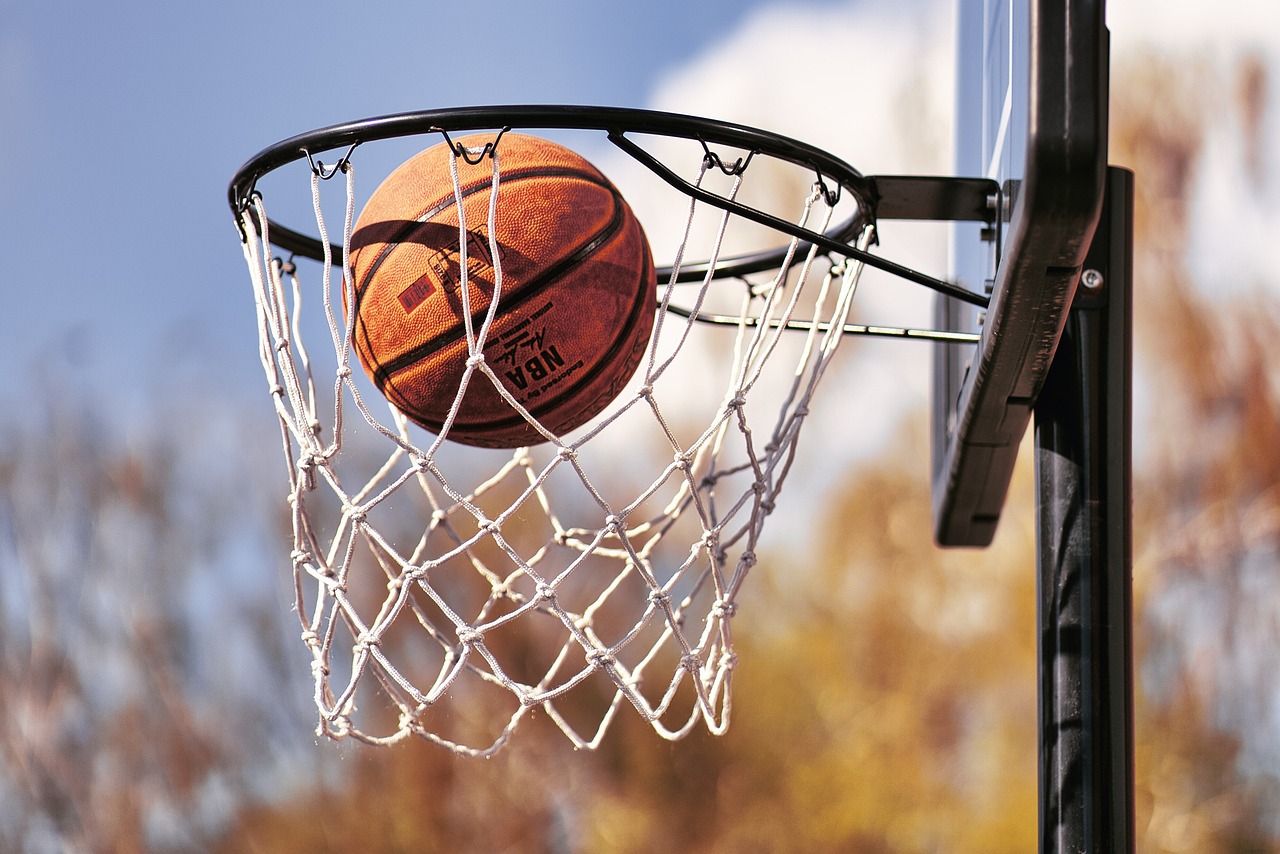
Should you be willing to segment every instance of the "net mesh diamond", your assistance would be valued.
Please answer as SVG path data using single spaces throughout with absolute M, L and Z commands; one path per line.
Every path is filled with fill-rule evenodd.
M 722 734 L 730 720 L 737 596 L 757 560 L 760 536 L 790 467 L 812 396 L 841 339 L 862 267 L 794 242 L 779 269 L 741 279 L 677 283 L 683 257 L 692 257 L 696 221 L 710 237 L 698 257 L 718 259 L 734 216 L 680 195 L 681 230 L 671 280 L 660 283 L 653 338 L 632 384 L 602 415 L 567 436 L 541 431 L 548 441 L 511 452 L 467 448 L 416 428 L 366 385 L 351 360 L 351 318 L 343 316 L 341 293 L 355 207 L 355 165 L 347 158 L 338 171 L 312 167 L 311 191 L 326 258 L 308 269 L 273 254 L 264 198 L 256 192 L 240 218 L 256 304 L 261 358 L 278 421 L 288 476 L 292 572 L 301 639 L 310 654 L 319 734 L 384 745 L 419 736 L 464 755 L 488 756 L 504 746 L 521 723 L 542 715 L 580 748 L 597 747 L 621 709 L 635 711 L 666 739 L 678 739 L 700 725 Z M 331 247 L 320 187 L 339 174 L 345 199 L 340 258 Z M 821 232 L 831 220 L 830 198 L 820 183 L 794 204 L 796 223 Z M 469 356 L 464 382 L 502 383 L 482 354 L 488 321 L 467 330 Z M 496 234 L 501 148 L 488 155 L 493 168 L 488 235 Z M 689 172 L 700 188 L 715 161 L 707 156 Z M 746 171 L 734 176 L 724 195 L 738 194 Z M 861 249 L 872 241 L 870 226 L 857 239 Z M 714 312 L 721 324 L 699 322 Z M 309 349 L 303 337 L 323 340 Z

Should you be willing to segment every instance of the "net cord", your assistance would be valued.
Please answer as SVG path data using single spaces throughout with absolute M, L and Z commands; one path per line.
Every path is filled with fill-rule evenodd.
M 250 270 L 258 319 L 259 353 L 269 384 L 288 470 L 294 600 L 311 662 L 319 735 L 388 745 L 416 735 L 467 756 L 486 756 L 499 751 L 531 709 L 541 707 L 577 748 L 598 747 L 625 699 L 663 738 L 679 739 L 700 723 L 717 735 L 728 728 L 734 654 L 730 627 L 741 585 L 756 563 L 761 531 L 789 470 L 810 400 L 842 337 L 863 264 L 851 260 L 831 265 L 819 279 L 816 308 L 766 444 L 758 449 L 748 420 L 747 403 L 795 317 L 820 252 L 811 244 L 794 272 L 795 238 L 773 279 L 744 289 L 721 403 L 711 423 L 686 444 L 661 408 L 657 388 L 685 350 L 696 319 L 668 312 L 700 202 L 690 198 L 671 278 L 661 289 L 653 339 L 666 339 L 668 325 L 681 321 L 668 355 L 650 347 L 638 391 L 572 440 L 549 433 L 520 406 L 482 356 L 503 284 L 497 240 L 501 156 L 494 150 L 487 223 L 495 274 L 494 298 L 478 330 L 470 319 L 465 211 L 458 203 L 462 286 L 468 357 L 460 388 L 442 431 L 421 448 L 405 417 L 391 408 L 388 427 L 370 411 L 349 366 L 355 314 L 342 315 L 332 296 L 334 266 L 321 199 L 322 174 L 312 171 L 313 207 L 323 246 L 322 302 L 335 357 L 331 435 L 324 443 L 316 378 L 320 369 L 303 343 L 304 290 L 294 264 L 273 257 L 265 204 L 256 193 L 241 214 L 246 262 Z M 469 382 L 488 382 L 545 437 L 552 453 L 540 462 L 522 448 L 472 488 L 460 488 L 441 463 L 447 435 Z M 672 456 L 652 482 L 618 507 L 596 483 L 581 454 L 637 406 L 647 410 Z M 423 720 L 467 676 L 509 692 L 518 704 L 490 743 L 476 746 L 433 731 Z M 565 632 L 543 677 L 528 683 L 512 675 L 486 637 L 533 618 L 554 620 Z M 348 491 L 339 475 L 347 400 L 391 448 L 385 459 Z M 369 518 L 412 483 L 430 510 L 429 520 L 405 554 Z M 423 685 L 385 651 L 388 636 L 407 619 L 441 655 L 435 675 Z M 567 468 L 601 515 L 594 529 L 563 525 L 551 487 Z M 433 577 L 458 564 L 468 566 L 491 590 L 483 607 L 469 615 L 459 610 Z M 612 697 L 588 734 L 560 706 L 600 673 L 613 685 Z M 648 592 L 634 625 L 610 640 L 601 634 L 596 621 L 635 578 Z M 367 678 L 400 710 L 391 734 L 373 735 L 354 723 Z M 355 305 L 350 254 L 355 205 L 355 168 L 348 158 L 342 165 L 346 193 L 340 266 L 344 306 Z M 620 566 L 595 597 L 579 607 L 560 601 L 574 579 L 603 558 Z M 554 533 L 532 554 L 504 535 L 504 528 L 535 506 Z M 364 560 L 385 576 L 388 594 L 370 611 L 349 592 Z M 678 565 L 658 573 L 659 550 L 687 517 L 698 528 Z M 697 286 L 692 314 L 703 311 L 732 213 L 720 210 L 707 274 Z M 642 690 L 651 668 L 676 661 L 665 687 L 654 696 Z M 518 495 L 497 514 L 485 507 L 487 497 L 522 481 Z M 326 523 L 313 496 L 324 487 L 339 504 L 335 519 Z M 797 223 L 807 229 L 823 195 L 816 186 L 805 201 Z M 688 684 L 694 695 L 682 719 L 666 722 Z M 510 569 L 497 572 L 478 550 L 495 547 Z M 726 461 L 729 437 L 741 437 L 742 460 Z M 733 493 L 721 486 L 744 474 L 749 487 Z M 655 516 L 640 518 L 646 507 L 671 493 Z M 349 664 L 335 669 L 336 657 L 349 641 Z M 450 165 L 456 200 L 461 196 L 456 159 Z M 558 566 L 548 555 L 567 551 L 577 556 Z M 870 227 L 858 237 L 860 252 L 872 244 Z M 817 230 L 827 229 L 833 210 L 827 205 Z M 744 176 L 738 173 L 727 196 L 735 198 Z M 694 185 L 701 186 L 709 165 L 705 158 Z

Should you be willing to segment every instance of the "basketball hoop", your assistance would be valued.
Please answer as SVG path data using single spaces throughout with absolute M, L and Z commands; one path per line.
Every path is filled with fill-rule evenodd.
M 863 268 L 872 265 L 965 302 L 985 306 L 985 298 L 869 253 L 886 181 L 866 177 L 822 150 L 765 131 L 685 116 L 634 110 L 576 107 L 487 107 L 403 114 L 359 121 L 297 136 L 262 151 L 236 173 L 229 192 L 253 285 L 262 362 L 279 422 L 288 475 L 294 588 L 302 639 L 311 655 L 319 735 L 387 745 L 417 735 L 466 756 L 492 755 L 539 709 L 578 747 L 596 748 L 620 708 L 629 704 L 665 738 L 678 739 L 700 725 L 721 734 L 729 725 L 734 654 L 732 628 L 738 592 L 756 562 L 760 535 L 789 471 L 811 400 L 845 333 L 974 342 L 976 335 L 851 324 L 848 317 Z M 659 269 L 653 333 L 633 383 L 596 418 L 562 436 L 536 425 L 545 442 L 511 451 L 465 448 L 416 427 L 392 406 L 382 412 L 351 364 L 352 319 L 344 315 L 342 289 L 349 288 L 357 169 L 369 143 L 421 137 L 450 143 L 461 132 L 491 132 L 490 144 L 453 151 L 473 164 L 492 158 L 497 188 L 504 133 L 514 128 L 602 135 L 680 211 L 672 261 Z M 310 182 L 316 237 L 281 225 L 267 214 L 265 179 L 297 163 Z M 751 198 L 753 176 L 785 169 L 800 192 L 771 206 Z M 326 192 L 342 200 L 341 237 L 333 241 Z M 767 234 L 765 250 L 730 251 L 733 240 L 758 241 Z M 325 330 L 330 342 L 323 348 L 306 346 Z

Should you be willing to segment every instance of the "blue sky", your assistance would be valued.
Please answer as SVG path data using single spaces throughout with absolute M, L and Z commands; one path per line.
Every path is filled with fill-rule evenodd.
M 0 295 L 0 430 L 40 409 L 41 397 L 80 399 L 124 424 L 148 420 L 172 392 L 206 388 L 216 401 L 235 394 L 265 419 L 271 414 L 257 357 L 252 298 L 225 193 L 231 174 L 252 154 L 284 137 L 336 122 L 397 111 L 468 104 L 560 102 L 645 106 L 669 102 L 674 79 L 711 81 L 686 94 L 699 112 L 755 122 L 750 109 L 765 99 L 786 118 L 762 123 L 825 146 L 869 172 L 901 170 L 891 151 L 840 147 L 827 133 L 833 115 L 766 83 L 792 64 L 822 65 L 824 93 L 848 104 L 862 98 L 879 126 L 898 118 L 881 78 L 859 93 L 857 61 L 842 30 L 811 33 L 815 50 L 806 56 L 777 54 L 751 66 L 752 84 L 727 93 L 705 59 L 728 49 L 750 19 L 767 37 L 804 18 L 800 11 L 855 6 L 916 26 L 923 5 L 888 0 L 671 0 L 514 2 L 332 2 L 118 0 L 109 3 L 0 0 Z M 1206 121 L 1205 160 L 1192 166 L 1198 227 L 1185 251 L 1205 290 L 1231 284 L 1275 288 L 1274 247 L 1280 219 L 1280 88 L 1272 85 L 1261 135 L 1269 144 L 1263 179 L 1244 167 L 1240 116 L 1228 97 Z M 1210 5 L 1183 0 L 1111 0 L 1109 13 L 1115 62 L 1126 62 L 1153 46 L 1185 56 L 1211 86 L 1232 93 L 1234 62 L 1243 51 L 1264 57 L 1273 81 L 1280 77 L 1280 19 L 1273 0 L 1232 0 Z M 814 418 L 805 441 L 821 449 L 821 431 L 848 432 L 843 420 Z M 926 66 L 916 82 L 934 83 L 938 76 Z M 858 366 L 863 378 L 891 376 Z M 857 143 L 890 139 L 867 132 Z
M 0 337 L 0 405 L 12 415 L 38 394 L 79 394 L 120 414 L 144 411 L 158 386 L 199 384 L 220 395 L 237 388 L 259 391 L 251 299 L 224 191 L 233 171 L 256 151 L 295 133 L 346 120 L 404 110 L 487 103 L 594 103 L 644 107 L 662 78 L 742 22 L 767 0 L 647 0 L 643 3 L 553 2 L 250 2 L 235 0 L 196 4 L 141 0 L 104 3 L 7 0 L 0 15 L 0 127 L 0 224 L 4 253 L 5 334 Z
M 823 95 L 849 103 L 860 98 L 883 124 L 898 117 L 881 79 L 861 93 L 840 74 L 845 62 L 857 78 L 857 50 L 876 47 L 869 17 L 924 27 L 921 13 L 946 7 L 875 0 L 654 0 L 606 3 L 583 0 L 460 2 L 369 0 L 359 3 L 226 0 L 204 4 L 133 0 L 110 3 L 5 0 L 0 12 L 0 240 L 4 248 L 0 348 L 0 419 L 19 417 L 40 394 L 82 397 L 118 415 L 146 415 L 156 396 L 177 385 L 256 395 L 261 391 L 248 283 L 224 194 L 231 175 L 251 154 L 287 136 L 336 122 L 397 111 L 482 103 L 594 103 L 641 107 L 669 103 L 673 78 L 708 81 L 680 95 L 689 110 L 773 127 L 827 147 L 867 172 L 904 170 L 886 152 L 857 146 L 885 136 L 829 137 L 829 113 L 769 82 L 798 63 L 822 67 Z M 1147 41 L 1214 59 L 1248 46 L 1273 56 L 1280 44 L 1280 24 L 1268 0 L 1234 0 L 1205 9 L 1201 3 L 1112 0 L 1108 12 L 1117 60 Z M 814 50 L 799 56 L 780 52 L 726 73 L 753 78 L 732 93 L 715 74 L 696 71 L 733 48 L 744 27 L 778 33 L 823 20 L 812 11 L 853 6 L 871 12 L 852 50 L 847 31 L 811 33 Z M 1248 226 L 1252 250 L 1228 253 L 1246 281 L 1271 266 L 1265 238 L 1277 220 L 1275 194 L 1241 193 L 1220 167 L 1206 193 L 1218 186 L 1234 208 L 1252 198 L 1248 218 L 1206 217 L 1209 250 L 1227 241 L 1212 225 Z M 929 84 L 939 76 L 926 66 L 914 72 Z M 762 101 L 781 118 L 757 119 Z

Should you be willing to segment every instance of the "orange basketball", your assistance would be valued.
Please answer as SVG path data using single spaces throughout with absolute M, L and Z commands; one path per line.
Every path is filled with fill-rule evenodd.
M 482 349 L 484 359 L 510 394 L 551 432 L 563 435 L 598 414 L 618 395 L 639 364 L 651 335 L 656 301 L 656 275 L 648 242 L 638 220 L 614 186 L 586 160 L 564 147 L 539 138 L 507 133 L 498 142 L 500 175 L 495 228 L 498 259 L 493 258 L 488 224 L 493 163 L 487 156 L 476 165 L 457 159 L 466 229 L 466 279 L 474 334 L 479 334 L 495 291 L 496 268 L 501 267 L 501 286 L 494 319 Z M 444 142 L 405 161 L 378 187 L 359 217 L 353 232 L 351 265 L 354 281 L 354 346 L 363 367 L 383 394 L 413 422 L 440 434 L 457 395 L 468 357 L 463 311 L 459 217 L 450 170 L 451 149 Z M 484 447 L 517 447 L 544 439 L 499 393 L 479 369 L 472 374 L 448 439 Z M 476 147 L 493 140 L 491 135 L 458 140 L 463 146 Z

